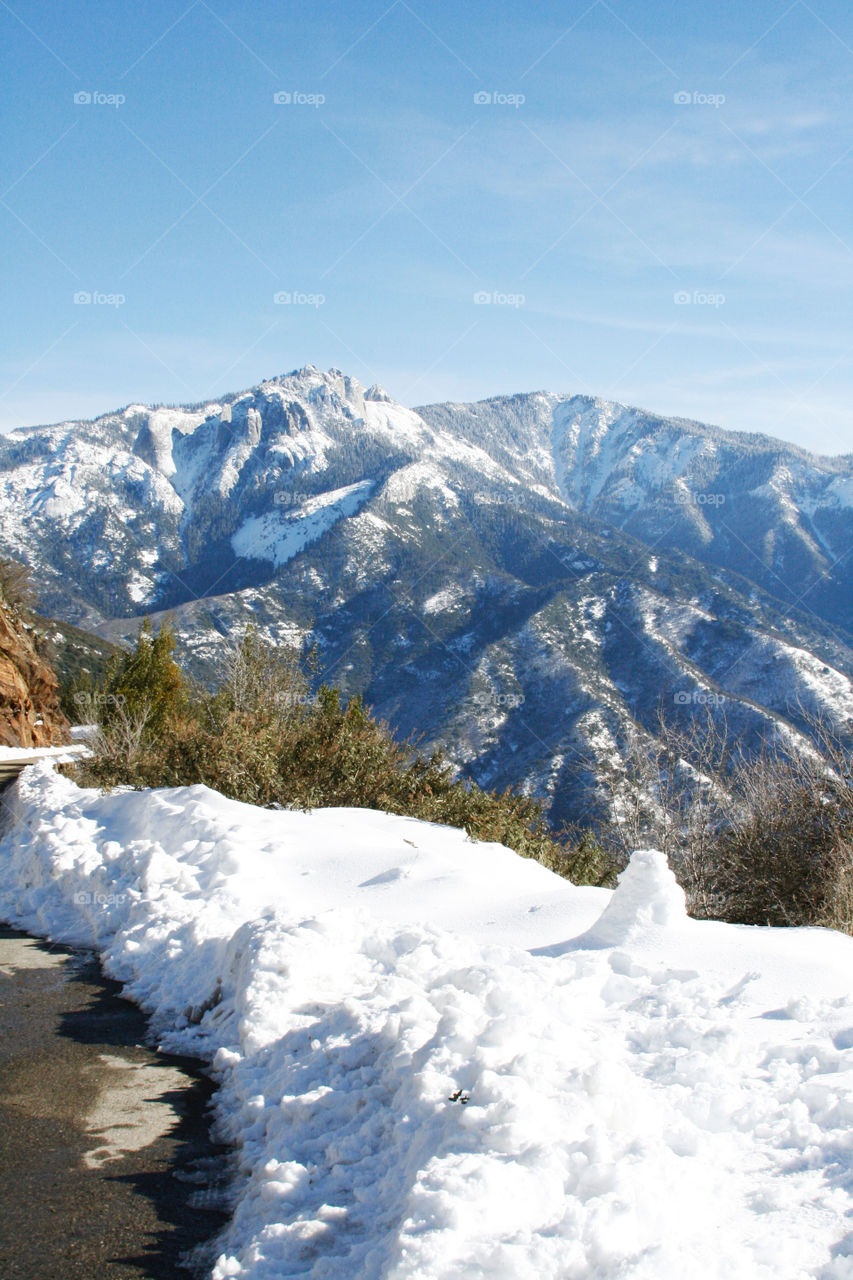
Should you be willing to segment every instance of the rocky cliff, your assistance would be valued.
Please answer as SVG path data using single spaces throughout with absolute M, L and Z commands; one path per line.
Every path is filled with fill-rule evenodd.
M 0 599 L 0 746 L 37 747 L 63 744 L 69 740 L 68 723 L 60 708 L 59 688 L 56 676 L 37 651 L 34 628 L 25 621 L 21 610 Z

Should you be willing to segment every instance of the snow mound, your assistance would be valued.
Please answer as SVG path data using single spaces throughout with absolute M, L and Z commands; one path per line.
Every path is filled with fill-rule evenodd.
M 678 884 L 664 854 L 655 850 L 642 850 L 632 854 L 628 867 L 619 875 L 618 886 L 601 916 L 586 936 L 588 941 L 604 946 L 618 946 L 630 942 L 648 942 L 654 940 L 660 931 L 685 924 L 687 920 L 685 893 Z
M 499 846 L 472 843 L 459 831 L 365 810 L 261 811 L 199 787 L 105 795 L 78 788 L 44 761 L 26 770 L 8 797 L 0 843 L 0 917 L 38 934 L 98 947 L 105 968 L 147 1012 L 162 1046 L 210 1061 L 217 1083 L 217 1126 L 236 1153 L 232 1220 L 221 1236 L 211 1280 L 676 1280 L 849 1280 L 853 1273 L 853 1001 L 849 991 L 853 940 L 824 930 L 767 930 L 685 921 L 683 903 L 661 853 L 636 854 L 615 893 L 578 889 Z

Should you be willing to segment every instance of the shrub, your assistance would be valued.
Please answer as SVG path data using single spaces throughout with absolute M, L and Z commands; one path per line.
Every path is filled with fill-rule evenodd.
M 609 883 L 613 866 L 604 848 L 589 839 L 560 841 L 551 833 L 538 800 L 515 792 L 492 793 L 456 776 L 439 750 L 424 757 L 412 741 L 397 742 L 389 726 L 374 719 L 357 696 L 344 705 L 338 691 L 323 684 L 315 695 L 310 694 L 311 654 L 304 664 L 296 652 L 271 648 L 251 627 L 228 653 L 223 681 L 213 695 L 190 690 L 171 658 L 173 639 L 170 632 L 153 637 L 146 623 L 134 652 L 118 663 L 101 698 L 101 726 L 93 757 L 76 768 L 79 781 L 89 785 L 148 787 L 205 784 L 227 796 L 256 805 L 305 809 L 333 806 L 367 807 L 464 828 L 472 839 L 499 842 L 581 883 Z
M 819 750 L 765 749 L 753 762 L 739 761 L 735 771 L 735 809 L 731 820 L 720 832 L 715 847 L 715 888 L 728 918 L 739 922 L 784 925 L 819 924 L 853 933 L 853 787 L 849 757 L 839 741 L 822 723 L 812 725 Z
M 772 814 L 751 814 L 720 837 L 713 880 L 725 918 L 738 923 L 784 925 L 817 924 L 852 932 L 851 893 L 853 886 L 853 844 L 840 837 L 832 815 L 815 806 L 814 797 L 794 783 Z
M 30 609 L 34 602 L 34 595 L 30 580 L 30 575 L 28 567 L 20 563 L 0 557 L 0 599 L 12 609 L 17 611 Z
M 717 725 L 710 717 L 704 722 L 697 720 L 686 735 L 661 722 L 656 745 L 633 744 L 624 753 L 621 768 L 605 780 L 613 816 L 600 827 L 599 838 L 617 859 L 635 848 L 651 844 L 665 851 L 687 895 L 688 908 L 693 916 L 747 924 L 822 925 L 853 933 L 853 759 L 847 746 L 825 722 L 811 720 L 811 741 L 766 742 L 749 758 L 727 741 L 725 725 Z
M 181 671 L 171 656 L 175 646 L 174 632 L 168 622 L 164 622 L 156 636 L 147 617 L 140 628 L 135 651 L 118 656 L 110 663 L 103 688 L 81 688 L 75 691 L 75 710 L 86 722 L 98 725 L 92 747 L 93 757 L 85 763 L 85 775 L 90 782 L 107 787 L 119 784 L 138 786 L 152 785 L 146 779 L 156 775 L 156 764 L 164 739 L 174 732 L 190 708 L 190 689 Z
M 150 742 L 167 729 L 168 725 L 185 712 L 188 705 L 189 689 L 182 672 L 171 656 L 175 647 L 174 632 L 166 620 L 155 635 L 147 617 L 140 630 L 135 651 L 118 657 L 109 670 L 103 697 L 101 721 L 106 728 L 114 722 L 122 722 L 129 718 L 144 722 L 143 740 Z

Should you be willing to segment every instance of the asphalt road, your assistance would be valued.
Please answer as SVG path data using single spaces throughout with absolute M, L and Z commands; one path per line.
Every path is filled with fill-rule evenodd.
M 41 943 L 0 925 L 0 1275 L 3 1280 L 187 1280 L 211 1263 L 210 1240 L 224 1223 L 222 1188 L 227 1180 L 226 1154 L 210 1141 L 205 1112 L 213 1089 L 193 1061 L 160 1054 L 145 1044 L 146 1023 L 138 1009 L 118 996 L 119 985 L 102 978 L 95 956 Z

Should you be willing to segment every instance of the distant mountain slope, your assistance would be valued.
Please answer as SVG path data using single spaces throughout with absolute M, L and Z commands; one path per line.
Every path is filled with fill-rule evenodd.
M 853 631 L 853 455 L 827 459 L 765 436 L 727 432 L 687 420 L 661 418 L 641 410 L 585 396 L 535 394 L 493 399 L 471 405 L 444 404 L 423 407 L 417 411 L 429 423 L 476 443 L 489 442 L 492 455 L 558 492 L 575 510 L 588 512 L 657 547 L 680 549 L 704 562 L 730 568 L 754 580 L 786 604 L 801 607 L 834 624 Z
M 107 640 L 67 623 L 34 615 L 33 621 L 38 633 L 40 649 L 58 679 L 62 709 L 73 725 L 80 723 L 83 716 L 90 713 L 92 704 L 86 693 L 103 685 L 110 662 L 119 653 L 119 649 Z
M 324 675 L 367 701 L 404 732 L 423 732 L 484 783 L 526 785 L 550 799 L 555 816 L 577 815 L 595 802 L 594 771 L 617 761 L 629 737 L 654 734 L 659 706 L 675 719 L 709 705 L 750 742 L 766 730 L 787 735 L 802 729 L 804 711 L 819 712 L 853 733 L 853 632 L 851 574 L 853 461 L 819 458 L 760 437 L 739 436 L 586 398 L 539 394 L 411 411 L 340 373 L 307 367 L 221 401 L 179 409 L 132 407 L 94 421 L 20 430 L 0 439 L 0 546 L 32 565 L 44 610 L 114 639 L 134 634 L 142 613 L 173 610 L 184 650 L 197 673 L 210 676 L 221 654 L 223 635 L 251 619 L 275 639 L 293 643 L 310 633 L 318 642 Z

